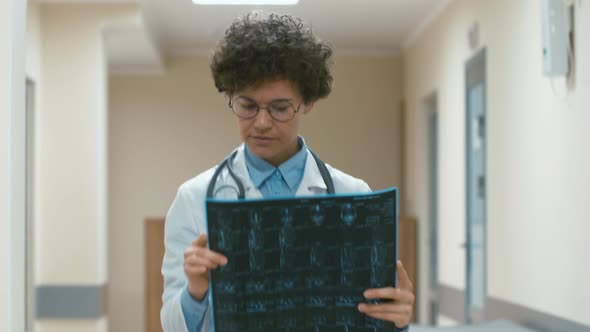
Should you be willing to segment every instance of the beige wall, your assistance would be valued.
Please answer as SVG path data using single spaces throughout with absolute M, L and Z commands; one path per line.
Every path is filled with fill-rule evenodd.
M 304 124 L 302 133 L 311 147 L 327 162 L 348 173 L 366 180 L 372 189 L 381 189 L 391 186 L 401 186 L 402 148 L 402 127 L 401 104 L 403 96 L 403 70 L 401 57 L 343 57 L 336 58 L 334 69 L 334 80 L 333 91 L 329 98 L 319 102 Z
M 143 221 L 145 217 L 165 215 L 178 187 L 181 183 L 219 162 L 240 142 L 235 116 L 227 108 L 227 100 L 214 89 L 206 57 L 170 59 L 166 75 L 161 77 L 132 76 L 116 76 L 110 78 L 109 165 L 109 265 L 110 275 L 109 324 L 111 331 L 143 331 L 144 317 L 144 288 Z M 401 59 L 390 57 L 342 57 L 336 59 L 334 70 L 335 83 L 332 95 L 326 100 L 319 101 L 304 121 L 302 132 L 308 143 L 326 161 L 353 175 L 366 179 L 374 189 L 401 184 L 400 100 L 403 92 Z
M 472 23 L 479 22 L 482 44 L 487 50 L 487 163 L 488 179 L 487 204 L 488 295 L 585 324 L 590 324 L 590 288 L 585 286 L 590 274 L 583 252 L 587 251 L 587 237 L 589 233 L 590 135 L 588 128 L 590 121 L 590 8 L 585 2 L 578 7 L 576 21 L 576 88 L 566 95 L 563 84 L 553 81 L 542 76 L 540 34 L 540 15 L 539 0 L 511 1 L 457 0 L 405 52 L 405 82 L 407 106 L 407 156 L 406 163 L 409 212 L 418 214 L 420 220 L 426 220 L 428 214 L 426 120 L 423 102 L 434 91 L 438 92 L 439 112 L 440 155 L 439 210 L 439 262 L 441 283 L 460 288 L 464 287 L 465 273 L 464 252 L 460 247 L 465 235 L 464 78 L 465 62 L 474 54 L 467 46 L 467 32 Z
M 105 261 L 101 251 L 105 241 L 102 229 L 106 226 L 105 205 L 106 191 L 106 121 L 105 60 L 99 27 L 112 15 L 120 9 L 100 6 L 61 6 L 51 5 L 42 7 L 42 74 L 44 82 L 41 101 L 43 109 L 40 128 L 41 146 L 40 164 L 44 165 L 39 179 L 40 209 L 38 222 L 41 234 L 40 246 L 44 248 L 39 259 L 41 263 L 39 274 L 40 283 L 54 284 L 65 283 L 102 283 L 106 280 Z M 66 266 L 54 263 L 67 259 L 70 263 Z
M 101 29 L 109 20 L 137 14 L 137 6 L 130 5 L 42 5 L 40 9 L 40 75 L 43 81 L 40 97 L 41 112 L 38 117 L 36 137 L 38 137 L 38 162 L 41 166 L 35 188 L 38 202 L 36 223 L 38 256 L 37 282 L 41 285 L 103 285 L 107 283 L 107 195 L 107 150 L 106 61 L 102 43 Z M 78 321 L 53 320 L 40 322 L 36 325 L 39 331 L 106 331 L 106 317 L 98 320 Z

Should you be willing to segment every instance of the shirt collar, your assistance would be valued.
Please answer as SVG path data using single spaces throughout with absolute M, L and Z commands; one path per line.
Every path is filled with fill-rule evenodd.
M 302 177 L 306 162 L 307 150 L 305 142 L 303 138 L 299 136 L 298 139 L 300 150 L 289 159 L 277 167 L 275 167 L 263 159 L 253 154 L 246 144 L 244 150 L 246 164 L 248 168 L 249 174 L 254 185 L 258 188 L 278 170 L 292 192 L 296 191 Z

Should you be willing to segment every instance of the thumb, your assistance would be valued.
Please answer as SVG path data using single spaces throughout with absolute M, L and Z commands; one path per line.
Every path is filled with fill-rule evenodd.
M 193 246 L 202 247 L 206 247 L 207 245 L 207 235 L 206 233 L 202 233 L 194 240 L 193 240 L 192 244 Z
M 398 273 L 398 288 L 402 289 L 413 290 L 413 286 L 411 282 L 407 272 L 404 267 L 401 261 L 402 260 L 398 260 L 396 268 Z

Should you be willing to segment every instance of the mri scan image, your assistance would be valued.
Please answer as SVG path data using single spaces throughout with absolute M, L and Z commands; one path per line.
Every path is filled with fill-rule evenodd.
M 255 209 L 250 215 L 250 228 L 248 232 L 249 260 L 250 271 L 262 271 L 264 268 L 265 260 L 264 237 L 264 233 L 265 231 L 262 226 L 262 218 L 260 213 Z
M 341 208 L 341 212 L 340 216 L 343 223 L 347 226 L 352 226 L 352 225 L 355 221 L 357 216 L 355 208 L 351 203 L 345 203 Z
M 206 202 L 209 245 L 211 249 L 225 254 L 228 258 L 227 266 L 211 271 L 210 293 L 215 331 L 245 331 L 249 332 L 276 331 L 393 331 L 393 324 L 370 318 L 357 310 L 357 305 L 365 300 L 362 292 L 368 288 L 395 286 L 396 279 L 395 268 L 397 257 L 397 190 L 393 188 L 375 193 L 266 200 L 229 200 L 213 199 Z
M 324 208 L 320 204 L 316 204 L 311 207 L 310 218 L 313 224 L 317 226 L 322 226 L 324 222 L 326 217 Z
M 281 220 L 281 227 L 279 233 L 280 261 L 280 268 L 283 270 L 292 269 L 295 265 L 295 252 L 296 230 L 293 224 L 293 218 L 290 214 L 289 209 L 284 209 L 283 214 Z

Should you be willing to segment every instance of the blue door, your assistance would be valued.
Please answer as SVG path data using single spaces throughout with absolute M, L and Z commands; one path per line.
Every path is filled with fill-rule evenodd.
M 486 241 L 485 237 L 486 231 L 486 182 L 487 182 L 485 165 L 486 157 L 486 113 L 485 48 L 469 60 L 466 66 L 466 181 L 466 204 L 467 208 L 466 219 L 466 302 L 465 315 L 467 323 L 483 321 L 483 312 L 486 294 Z

